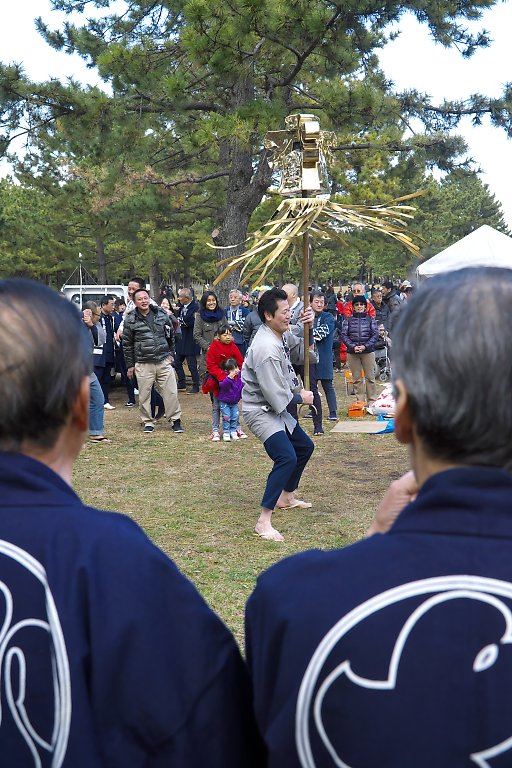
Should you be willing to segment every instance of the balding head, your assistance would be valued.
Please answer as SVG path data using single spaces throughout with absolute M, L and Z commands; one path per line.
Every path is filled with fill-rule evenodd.
M 28 280 L 12 279 L 0 281 L 0 440 L 0 451 L 18 452 L 23 444 L 27 443 L 45 449 L 53 446 L 61 429 L 67 421 L 84 380 L 91 370 L 91 348 L 90 333 L 83 324 L 77 307 L 51 289 Z
M 287 294 L 288 300 L 290 307 L 295 303 L 298 297 L 298 286 L 290 283 L 283 285 L 282 290 Z

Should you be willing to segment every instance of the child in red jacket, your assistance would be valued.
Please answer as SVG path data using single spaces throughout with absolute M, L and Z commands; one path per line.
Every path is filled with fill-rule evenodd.
M 220 409 L 218 397 L 219 391 L 219 382 L 225 379 L 228 374 L 221 366 L 228 358 L 234 358 L 241 369 L 243 362 L 243 358 L 233 339 L 229 325 L 223 323 L 219 327 L 211 344 L 206 354 L 206 363 L 207 375 L 203 381 L 202 392 L 209 393 L 212 401 L 212 433 L 210 439 L 214 442 L 220 442 Z M 242 439 L 247 437 L 238 423 L 237 430 L 237 436 Z

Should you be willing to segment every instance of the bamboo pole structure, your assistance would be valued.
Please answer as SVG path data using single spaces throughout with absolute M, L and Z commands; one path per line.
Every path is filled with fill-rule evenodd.
M 309 306 L 309 231 L 303 233 L 302 252 L 302 276 L 303 296 L 304 310 Z M 310 323 L 304 323 L 304 352 L 303 369 L 304 373 L 303 378 L 304 389 L 309 391 L 310 385 L 310 377 L 309 340 L 311 325 Z

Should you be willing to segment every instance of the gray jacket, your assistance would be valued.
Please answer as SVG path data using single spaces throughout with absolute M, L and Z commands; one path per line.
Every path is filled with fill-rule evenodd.
M 213 340 L 218 329 L 221 325 L 226 323 L 226 318 L 223 316 L 220 320 L 211 322 L 203 320 L 203 319 L 198 311 L 195 316 L 193 331 L 193 339 L 200 348 L 202 353 L 205 354 Z
M 295 348 L 300 347 L 301 339 L 288 332 L 281 339 L 263 323 L 256 333 L 247 353 L 241 373 L 244 388 L 242 392 L 242 408 L 245 421 L 255 436 L 264 442 L 272 435 L 287 428 L 292 433 L 296 425 L 296 421 L 286 409 L 295 394 L 300 392 L 300 384 L 290 360 L 290 347 Z
M 123 347 L 127 368 L 131 368 L 137 363 L 142 363 L 146 362 L 155 363 L 161 362 L 171 354 L 174 346 L 174 331 L 172 323 L 165 311 L 156 306 L 150 305 L 149 310 L 153 317 L 153 323 L 146 317 L 141 314 L 138 309 L 125 316 L 123 335 Z
M 244 339 L 248 347 L 250 345 L 258 329 L 262 324 L 261 318 L 259 316 L 257 309 L 253 309 L 245 319 L 242 331 Z

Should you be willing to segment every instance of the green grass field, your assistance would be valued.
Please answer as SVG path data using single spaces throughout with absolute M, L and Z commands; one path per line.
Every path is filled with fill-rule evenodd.
M 289 510 L 274 513 L 274 524 L 285 536 L 285 543 L 265 542 L 253 534 L 265 481 L 271 464 L 260 442 L 252 437 L 238 442 L 213 444 L 209 441 L 211 408 L 208 396 L 180 394 L 185 434 L 172 434 L 167 423 L 158 422 L 154 435 L 142 435 L 137 408 L 125 409 L 126 395 L 123 387 L 115 387 L 111 399 L 117 410 L 105 413 L 105 434 L 114 441 L 108 445 L 86 443 L 75 465 L 74 486 L 85 503 L 105 509 L 124 512 L 139 523 L 155 543 L 171 556 L 242 643 L 244 606 L 260 572 L 283 557 L 308 548 L 330 549 L 345 546 L 364 536 L 377 504 L 389 482 L 402 474 L 408 467 L 406 449 L 398 444 L 393 434 L 379 435 L 329 433 L 333 423 L 324 421 L 325 436 L 315 439 L 316 449 L 303 477 L 299 495 L 314 503 L 311 510 Z M 343 374 L 335 374 L 335 385 L 338 395 L 338 412 L 345 418 L 350 399 L 346 395 Z M 312 433 L 312 420 L 301 419 L 301 426 Z

